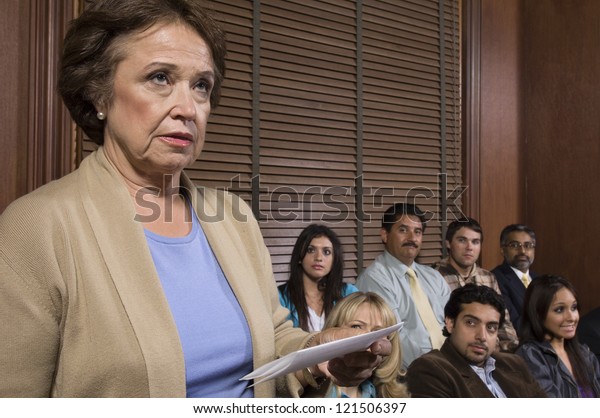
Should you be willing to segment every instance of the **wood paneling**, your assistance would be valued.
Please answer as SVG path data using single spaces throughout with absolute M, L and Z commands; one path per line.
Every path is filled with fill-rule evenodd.
M 4 56 L 0 63 L 0 68 L 6 80 L 0 92 L 0 124 L 3 133 L 0 145 L 0 179 L 0 213 L 14 199 L 72 171 L 75 162 L 74 149 L 74 134 L 71 121 L 56 91 L 59 55 L 67 23 L 73 16 L 77 0 L 68 0 L 57 2 L 49 2 L 45 0 L 35 0 L 25 1 L 12 0 L 4 1 L 0 21 L 0 40 Z
M 3 56 L 0 62 L 0 72 L 4 77 L 5 81 L 0 91 L 0 126 L 2 130 L 0 137 L 0 214 L 10 202 L 27 192 L 26 165 L 22 163 L 27 157 L 27 147 L 24 130 L 27 122 L 28 90 L 27 76 L 28 56 L 22 52 L 28 50 L 28 25 L 20 22 L 28 22 L 29 4 L 20 0 L 8 0 L 3 2 L 0 18 L 0 50 Z
M 537 231 L 539 244 L 534 265 L 537 271 L 563 275 L 572 281 L 578 290 L 584 311 L 600 305 L 600 282 L 595 258 L 600 252 L 598 205 L 600 201 L 600 188 L 597 183 L 600 171 L 600 3 L 596 0 L 530 0 L 525 2 L 524 48 L 523 52 L 527 83 L 524 87 L 525 120 L 524 127 L 527 140 L 524 149 L 527 160 L 527 179 L 528 197 L 526 206 L 528 223 Z
M 472 17 L 479 20 L 479 64 L 480 74 L 478 80 L 480 91 L 478 97 L 480 104 L 477 125 L 479 136 L 467 139 L 467 144 L 474 140 L 478 142 L 478 156 L 470 156 L 472 160 L 478 161 L 478 190 L 473 191 L 479 210 L 478 217 L 484 231 L 485 238 L 482 251 L 482 265 L 490 270 L 502 261 L 499 249 L 499 235 L 503 227 L 511 223 L 525 222 L 524 206 L 526 185 L 526 177 L 522 144 L 524 140 L 521 126 L 523 114 L 520 104 L 522 87 L 521 82 L 522 65 L 520 57 L 521 0 L 478 0 L 474 2 L 480 14 Z
M 74 143 L 74 129 L 68 113 L 56 88 L 58 80 L 59 62 L 62 46 L 62 41 L 66 33 L 67 23 L 74 17 L 74 8 L 73 1 L 50 2 L 43 0 L 30 0 L 29 29 L 28 111 L 27 130 L 27 185 L 29 191 L 71 172 L 75 166 Z
M 596 214 L 600 196 L 600 189 L 595 183 L 600 173 L 598 166 L 600 159 L 600 76 L 600 2 L 592 0 L 467 0 L 465 14 L 469 36 L 480 38 L 467 40 L 466 84 L 466 161 L 467 185 L 476 187 L 470 191 L 467 210 L 480 218 L 486 237 L 483 250 L 483 267 L 492 268 L 501 261 L 498 239 L 502 227 L 512 222 L 523 222 L 533 227 L 539 238 L 533 270 L 540 273 L 562 274 L 573 281 L 579 292 L 584 312 L 599 305 L 600 283 L 596 278 L 597 268 L 593 260 L 600 250 L 598 236 L 600 221 Z

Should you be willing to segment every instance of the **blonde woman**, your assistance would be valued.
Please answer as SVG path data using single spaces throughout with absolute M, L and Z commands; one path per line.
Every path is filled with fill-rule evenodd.
M 368 332 L 384 328 L 396 324 L 396 317 L 382 298 L 373 292 L 356 292 L 345 297 L 337 303 L 326 320 L 323 330 L 334 327 L 351 328 L 359 329 Z M 378 397 L 409 397 L 405 384 L 399 383 L 401 360 L 401 351 L 398 332 L 394 332 L 388 337 L 392 346 L 391 353 L 375 370 L 372 377 L 364 381 L 359 385 L 354 387 L 341 387 L 331 383 L 325 385 L 313 396 L 334 397 L 369 398 Z

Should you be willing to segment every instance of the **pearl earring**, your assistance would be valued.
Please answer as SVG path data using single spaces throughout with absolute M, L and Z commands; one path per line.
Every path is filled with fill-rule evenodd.
M 105 120 L 106 116 L 103 112 L 98 112 L 97 114 L 97 118 L 100 120 Z

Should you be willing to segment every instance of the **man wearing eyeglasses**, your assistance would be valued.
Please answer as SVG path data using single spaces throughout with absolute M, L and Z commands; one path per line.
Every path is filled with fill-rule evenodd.
M 520 326 L 526 289 L 530 282 L 538 276 L 530 271 L 530 267 L 534 260 L 535 256 L 536 237 L 534 231 L 526 225 L 520 224 L 512 224 L 507 226 L 502 230 L 500 238 L 501 252 L 504 258 L 504 262 L 500 265 L 494 268 L 492 272 L 495 276 L 508 309 L 513 325 L 518 331 Z

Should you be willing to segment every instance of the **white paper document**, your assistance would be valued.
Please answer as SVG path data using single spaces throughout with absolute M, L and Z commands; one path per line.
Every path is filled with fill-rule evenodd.
M 241 380 L 249 380 L 254 379 L 256 384 L 311 366 L 354 352 L 364 351 L 373 343 L 377 340 L 386 336 L 400 329 L 402 325 L 401 323 L 386 328 L 355 336 L 342 339 L 293 352 L 285 356 L 275 360 L 260 367 L 240 379 Z

